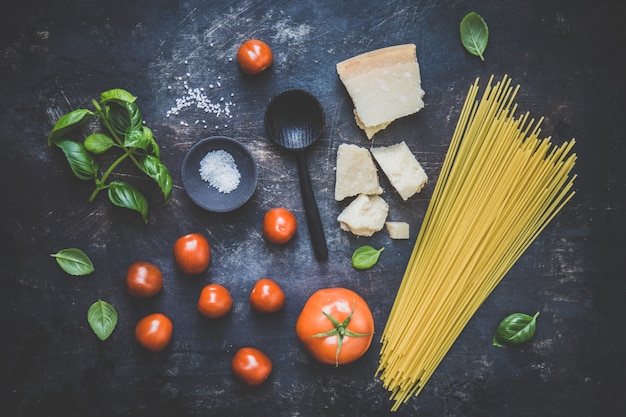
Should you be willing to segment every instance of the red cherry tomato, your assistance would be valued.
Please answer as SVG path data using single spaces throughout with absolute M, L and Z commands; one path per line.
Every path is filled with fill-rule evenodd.
M 159 313 L 155 313 L 142 318 L 137 324 L 135 330 L 135 336 L 137 341 L 145 348 L 150 351 L 155 352 L 161 351 L 169 344 L 172 334 L 172 330 L 173 328 L 171 320 L 163 314 Z
M 316 291 L 306 302 L 296 322 L 296 333 L 299 339 L 312 356 L 322 363 L 340 365 L 352 362 L 361 357 L 368 349 L 372 341 L 374 330 L 374 321 L 370 308 L 363 298 L 353 291 L 345 288 L 327 288 Z
M 272 363 L 269 357 L 260 350 L 250 347 L 243 347 L 234 356 L 231 362 L 231 367 L 236 377 L 245 384 L 252 386 L 257 386 L 264 382 L 270 374 L 272 370 Z
M 155 295 L 163 288 L 163 281 L 162 274 L 158 267 L 151 263 L 143 261 L 132 263 L 127 271 L 126 278 L 127 291 L 132 296 L 140 298 L 147 298 Z
M 218 318 L 227 314 L 232 307 L 233 301 L 230 293 L 224 286 L 217 284 L 209 284 L 202 289 L 198 301 L 197 306 L 200 313 L 206 317 L 213 318 Z
M 286 299 L 284 293 L 279 285 L 274 281 L 268 278 L 260 278 L 255 284 L 250 294 L 249 299 L 252 307 L 257 311 L 264 313 L 272 313 L 281 310 L 285 304 Z
M 297 221 L 292 212 L 285 208 L 274 208 L 266 212 L 263 223 L 263 235 L 268 241 L 279 244 L 283 244 L 288 242 L 293 237 L 297 230 Z
M 175 242 L 173 250 L 175 262 L 180 271 L 186 274 L 191 275 L 199 274 L 207 270 L 211 257 L 210 247 L 205 237 L 198 233 L 191 233 L 181 237 Z
M 244 41 L 238 50 L 237 54 L 237 58 L 240 66 L 245 73 L 253 75 L 261 73 L 271 65 L 273 61 L 273 54 L 271 49 L 265 42 L 255 39 Z

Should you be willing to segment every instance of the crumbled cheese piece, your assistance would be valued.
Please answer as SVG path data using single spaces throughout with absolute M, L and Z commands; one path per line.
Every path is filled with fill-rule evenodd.
M 229 193 L 235 190 L 238 186 L 240 181 L 241 175 L 238 169 L 235 161 L 232 155 L 226 151 L 219 149 L 207 153 L 200 162 L 200 166 L 199 170 L 201 178 L 222 193 Z
M 341 201 L 347 197 L 351 197 L 361 194 L 373 195 L 382 193 L 383 191 L 379 184 L 377 169 L 370 153 L 368 149 L 351 144 L 342 144 L 338 147 L 336 167 L 335 201 Z
M 375 147 L 371 148 L 371 152 L 374 158 L 388 178 L 391 184 L 405 201 L 412 196 L 421 190 L 428 180 L 427 175 L 417 160 L 404 141 L 400 143 L 385 147 Z
M 385 225 L 391 239 L 409 239 L 409 224 L 406 222 L 386 222 Z
M 364 194 L 360 194 L 341 212 L 337 219 L 342 230 L 349 231 L 358 236 L 370 236 L 383 228 L 388 214 L 389 208 L 388 204 L 378 195 L 369 196 Z

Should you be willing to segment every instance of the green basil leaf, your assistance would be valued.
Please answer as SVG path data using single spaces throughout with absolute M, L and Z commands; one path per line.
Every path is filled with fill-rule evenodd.
M 86 137 L 84 144 L 85 149 L 95 154 L 101 154 L 107 151 L 112 147 L 115 146 L 115 143 L 111 137 L 102 133 L 95 133 Z
M 99 339 L 103 341 L 107 339 L 112 333 L 118 322 L 118 314 L 115 308 L 109 303 L 102 300 L 98 300 L 90 306 L 87 315 L 87 319 L 90 326 Z
M 159 186 L 164 196 L 165 201 L 169 201 L 171 196 L 173 185 L 172 178 L 166 166 L 162 163 L 160 159 L 152 155 L 146 155 L 141 159 L 139 161 L 143 172 L 155 181 Z
M 55 139 L 59 139 L 65 136 L 74 129 L 85 123 L 88 119 L 89 116 L 94 114 L 88 109 L 76 109 L 64 115 L 57 121 L 48 137 L 48 145 L 50 146 Z
M 474 12 L 471 12 L 465 15 L 460 24 L 460 35 L 462 43 L 466 50 L 472 54 L 480 57 L 483 62 L 485 60 L 483 54 L 487 46 L 488 42 L 489 33 L 487 24 L 480 15 Z
M 130 103 L 134 103 L 137 97 L 133 96 L 132 94 L 127 91 L 123 89 L 113 89 L 101 93 L 101 98 L 100 96 L 101 103 L 105 103 L 109 101 L 124 102 Z
M 353 254 L 351 259 L 353 267 L 357 269 L 366 269 L 370 268 L 376 264 L 384 247 L 380 249 L 376 249 L 370 246 L 365 245 L 360 247 L 355 250 Z
M 82 276 L 90 274 L 95 270 L 92 262 L 88 256 L 81 250 L 77 248 L 69 248 L 50 255 L 55 258 L 59 266 L 67 273 L 74 276 Z
M 72 171 L 76 177 L 82 180 L 91 180 L 96 178 L 98 173 L 98 164 L 91 154 L 86 150 L 83 144 L 71 140 L 63 139 L 58 140 L 56 139 L 52 142 L 61 149 L 64 153 Z
M 108 195 L 111 202 L 117 206 L 134 210 L 140 213 L 142 216 L 144 223 L 148 223 L 148 204 L 145 198 L 136 188 L 129 184 L 121 181 L 112 181 L 108 187 Z
M 151 145 L 151 138 L 145 135 L 143 129 L 137 129 L 135 130 L 131 130 L 127 132 L 124 138 L 124 147 L 129 148 L 147 150 Z
M 125 137 L 128 132 L 141 129 L 143 121 L 139 108 L 135 103 L 123 102 L 112 102 L 105 108 L 104 115 L 114 132 L 121 137 Z
M 505 318 L 499 325 L 493 337 L 492 344 L 497 347 L 508 347 L 522 344 L 529 341 L 534 335 L 536 328 L 536 319 L 540 313 L 538 312 L 533 316 L 521 313 L 514 313 Z
M 143 134 L 149 139 L 150 143 L 149 151 L 150 153 L 158 158 L 160 158 L 160 150 L 158 145 L 154 139 L 153 133 L 151 129 L 146 126 L 142 126 Z

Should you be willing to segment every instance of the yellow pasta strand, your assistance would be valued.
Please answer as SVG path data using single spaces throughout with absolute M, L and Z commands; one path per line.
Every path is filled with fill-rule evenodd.
M 418 395 L 476 311 L 534 240 L 573 196 L 572 186 L 576 176 L 571 174 L 577 157 L 572 152 L 574 139 L 558 147 L 552 145 L 550 138 L 539 139 L 541 119 L 536 123 L 527 113 L 517 118 L 513 116 L 518 107 L 513 103 L 520 86 L 513 88 L 507 75 L 494 85 L 492 75 L 482 96 L 478 101 L 479 79 L 470 87 L 429 205 L 382 335 L 379 366 L 376 373 L 391 394 L 392 410 L 396 410 L 411 397 Z

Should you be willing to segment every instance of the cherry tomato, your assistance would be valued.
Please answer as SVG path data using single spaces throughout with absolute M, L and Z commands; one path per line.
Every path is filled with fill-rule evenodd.
M 255 284 L 250 294 L 249 299 L 252 307 L 257 311 L 263 313 L 272 313 L 281 310 L 285 304 L 285 296 L 280 286 L 274 281 L 268 278 L 260 278 Z
M 163 288 L 163 281 L 162 274 L 158 267 L 151 263 L 143 261 L 139 261 L 130 265 L 127 271 L 126 278 L 127 291 L 132 296 L 140 298 L 147 298 L 155 295 Z
M 180 271 L 186 274 L 191 275 L 199 274 L 207 270 L 211 257 L 210 247 L 205 237 L 198 233 L 191 233 L 181 237 L 175 242 L 173 250 L 175 262 Z
M 273 61 L 273 54 L 271 49 L 265 42 L 255 39 L 244 41 L 238 50 L 237 54 L 237 58 L 240 66 L 245 73 L 253 75 L 261 73 L 271 65 Z
M 263 223 L 263 234 L 266 239 L 272 243 L 283 244 L 288 242 L 293 237 L 297 230 L 297 222 L 295 217 L 292 212 L 285 208 L 273 208 L 266 212 Z
M 261 351 L 255 348 L 249 347 L 243 347 L 235 354 L 231 362 L 231 367 L 236 377 L 245 384 L 252 386 L 258 386 L 266 380 L 272 371 L 272 363 L 269 357 Z
M 211 318 L 217 318 L 226 315 L 232 307 L 233 301 L 230 293 L 224 286 L 217 284 L 209 284 L 202 289 L 197 304 L 198 309 L 202 315 Z
M 296 322 L 296 334 L 305 347 L 314 358 L 322 363 L 340 365 L 352 362 L 361 357 L 368 349 L 372 341 L 374 330 L 374 321 L 369 307 L 363 298 L 353 291 L 345 288 L 327 288 L 316 291 L 306 302 Z
M 140 344 L 149 351 L 156 352 L 163 350 L 169 343 L 172 335 L 172 330 L 173 328 L 171 320 L 163 314 L 159 313 L 154 313 L 142 318 L 137 324 L 135 330 L 135 337 Z

